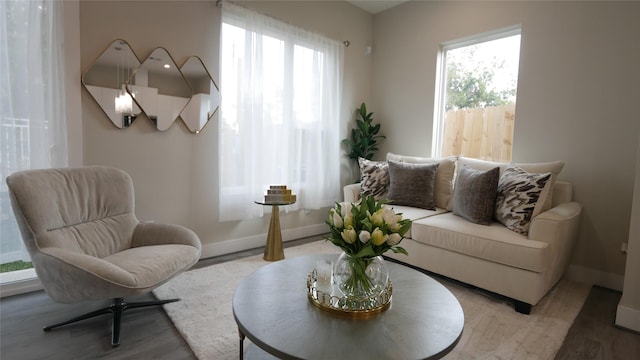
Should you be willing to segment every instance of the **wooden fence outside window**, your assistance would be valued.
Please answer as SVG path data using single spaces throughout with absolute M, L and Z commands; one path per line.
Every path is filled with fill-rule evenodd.
M 445 119 L 443 148 L 442 150 L 443 156 L 459 155 L 481 159 L 505 162 L 511 161 L 515 115 L 515 102 L 507 105 L 481 108 L 471 108 L 447 111 Z

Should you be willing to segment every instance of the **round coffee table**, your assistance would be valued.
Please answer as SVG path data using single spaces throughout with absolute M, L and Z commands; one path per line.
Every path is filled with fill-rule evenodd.
M 233 296 L 233 311 L 240 335 L 240 358 L 243 358 L 243 340 L 245 336 L 262 350 L 281 359 L 439 359 L 454 348 L 461 336 L 464 323 L 463 310 L 454 295 L 436 280 L 414 269 L 388 261 L 386 262 L 393 285 L 393 293 L 390 307 L 385 311 L 366 319 L 351 318 L 322 310 L 310 303 L 307 297 L 306 279 L 319 259 L 337 260 L 337 255 L 317 255 L 296 257 L 264 266 L 241 281 Z M 264 357 L 255 350 L 248 351 L 247 356 Z

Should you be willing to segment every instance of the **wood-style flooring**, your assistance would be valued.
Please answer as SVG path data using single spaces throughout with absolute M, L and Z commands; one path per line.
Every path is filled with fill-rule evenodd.
M 640 334 L 618 328 L 614 325 L 617 306 L 621 296 L 620 292 L 597 286 L 593 286 L 583 307 L 569 330 L 562 346 L 556 356 L 555 360 L 613 359 L 628 360 L 640 360 Z
M 43 326 L 62 321 L 107 305 L 108 301 L 67 305 L 55 303 L 42 291 L 0 299 L 0 360 L 15 360 L 45 359 L 49 360 L 94 359 L 143 359 L 172 360 L 195 359 L 194 355 L 161 307 L 128 310 L 123 316 L 120 347 L 112 348 L 110 344 L 111 335 L 110 320 L 106 315 L 62 327 L 46 333 L 41 330 Z M 615 310 L 621 293 L 594 286 L 556 358 L 560 360 L 617 359 L 625 360 L 640 359 L 640 335 L 614 327 Z M 262 253 L 262 248 L 251 250 L 200 261 L 195 267 L 201 267 Z M 143 301 L 155 299 L 151 293 L 137 298 L 130 298 L 126 301 Z M 312 238 L 285 243 L 285 248 L 318 239 Z

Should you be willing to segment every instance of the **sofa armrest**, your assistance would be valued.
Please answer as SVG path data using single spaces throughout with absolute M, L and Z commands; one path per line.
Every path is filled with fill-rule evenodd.
M 344 186 L 343 190 L 344 194 L 344 200 L 345 202 L 356 203 L 360 198 L 360 184 L 359 182 L 357 183 L 349 184 L 345 186 Z
M 550 249 L 549 256 L 550 256 L 547 276 L 550 284 L 555 284 L 560 278 L 569 264 L 578 235 L 582 205 L 576 202 L 567 202 L 558 205 L 546 211 L 541 213 L 532 220 L 529 230 L 529 239 L 548 243 Z
M 579 220 L 580 215 L 582 210 L 582 205 L 577 202 L 566 202 L 557 205 L 550 209 L 539 214 L 532 220 L 531 227 L 533 227 L 538 223 L 548 221 L 554 222 L 573 221 Z

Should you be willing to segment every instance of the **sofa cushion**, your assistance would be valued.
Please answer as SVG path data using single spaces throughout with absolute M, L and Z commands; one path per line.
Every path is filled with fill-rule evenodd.
M 446 213 L 447 212 L 445 209 L 437 208 L 437 207 L 433 210 L 422 209 L 414 207 L 398 205 L 388 204 L 388 206 L 392 208 L 396 214 L 402 214 L 402 219 L 409 219 L 413 221 L 426 218 L 428 217 Z M 406 238 L 411 238 L 411 227 L 405 235 Z
M 412 239 L 418 242 L 501 264 L 536 272 L 542 272 L 546 270 L 549 264 L 549 248 L 547 243 L 541 241 L 529 240 L 526 236 L 513 232 L 498 222 L 494 222 L 487 226 L 480 225 L 469 222 L 451 213 L 447 213 L 416 220 L 412 224 Z
M 551 172 L 543 173 L 530 173 L 518 167 L 509 167 L 504 172 L 500 178 L 497 192 L 496 201 L 495 218 L 509 229 L 518 233 L 527 235 L 531 219 L 536 216 L 540 212 L 542 207 L 537 205 L 542 203 L 540 196 L 551 176 Z
M 431 210 L 435 210 L 434 195 L 434 184 L 436 171 L 439 165 L 438 163 L 430 164 L 414 164 L 392 161 L 388 161 L 388 167 L 390 183 L 387 196 L 392 204 L 408 206 Z
M 496 167 L 500 168 L 500 175 L 504 170 L 510 164 L 506 162 L 498 162 L 460 156 L 458 159 L 458 173 L 463 166 L 467 166 L 473 169 L 486 171 L 492 169 Z
M 375 161 L 360 158 L 358 159 L 361 176 L 361 196 L 374 196 L 375 200 L 379 200 L 387 197 L 389 186 L 389 175 L 387 162 Z
M 553 197 L 553 206 L 567 202 L 573 201 L 573 188 L 572 183 L 564 181 L 556 181 L 552 189 Z
M 421 164 L 429 164 L 438 163 L 439 165 L 436 174 L 434 189 L 434 198 L 435 206 L 452 212 L 453 207 L 452 198 L 453 194 L 455 170 L 457 158 L 456 156 L 441 158 L 429 158 L 401 155 L 388 152 L 386 157 L 387 161 L 394 161 Z
M 492 221 L 495 208 L 495 202 L 499 177 L 499 168 L 496 167 L 486 171 L 477 170 L 464 165 L 459 171 L 454 192 L 453 203 L 453 213 L 466 219 L 474 223 L 484 225 L 489 225 Z
M 560 161 L 533 163 L 519 163 L 497 162 L 465 157 L 462 156 L 458 158 L 458 169 L 465 165 L 478 170 L 487 170 L 496 167 L 496 166 L 500 168 L 500 174 L 502 174 L 507 167 L 513 166 L 517 166 L 530 173 L 544 173 L 549 172 L 551 173 L 551 177 L 541 195 L 543 199 L 540 205 L 542 211 L 550 209 L 552 207 L 553 199 L 552 200 L 553 189 L 558 175 L 564 167 L 564 162 Z

